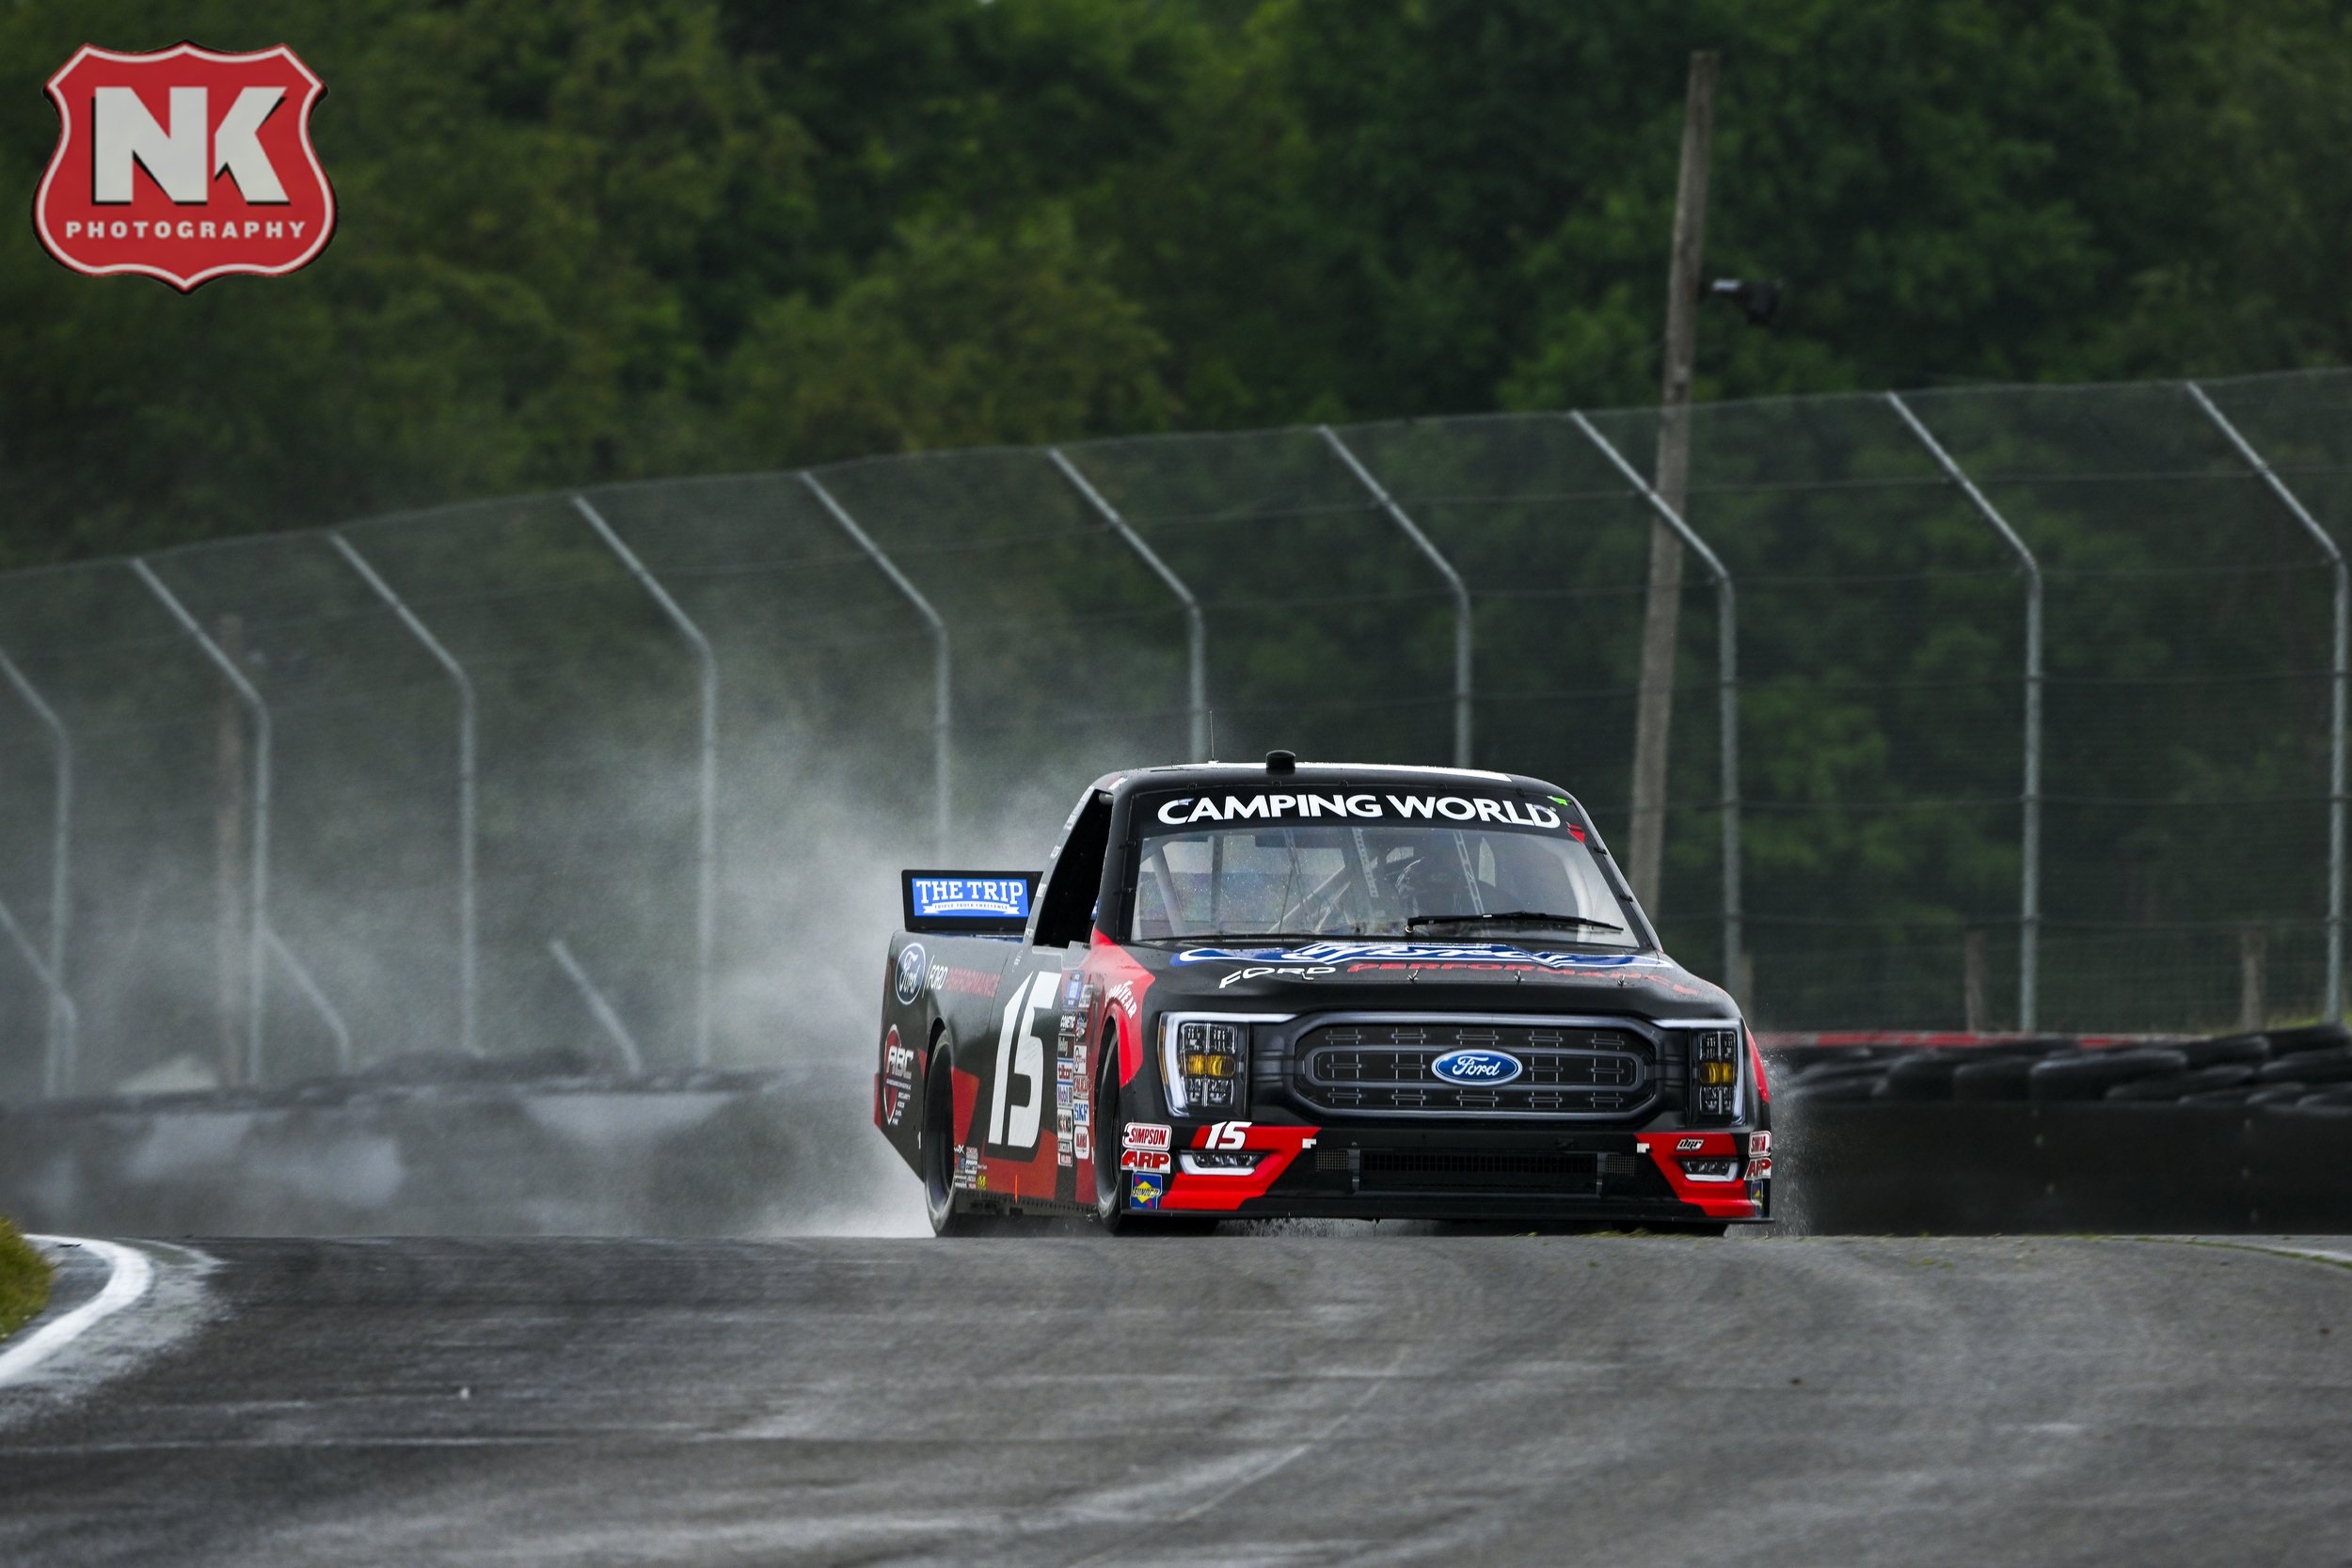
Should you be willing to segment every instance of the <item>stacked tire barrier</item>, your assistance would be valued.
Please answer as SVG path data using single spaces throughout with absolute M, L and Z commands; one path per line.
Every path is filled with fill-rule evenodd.
M 506 1063 L 453 1056 L 392 1062 L 367 1073 L 269 1088 L 60 1101 L 0 1111 L 0 1208 L 31 1227 L 103 1234 L 741 1234 L 790 1227 L 810 1202 L 850 1196 L 829 1190 L 863 1173 L 856 1148 L 845 1148 L 839 1087 L 777 1072 L 712 1072 L 629 1078 L 590 1075 L 580 1063 L 543 1058 Z
M 2333 1023 L 2193 1039 L 1864 1036 L 1778 1037 L 1768 1046 L 1786 1220 L 1809 1232 L 2329 1232 L 2352 1230 L 2352 1032 Z

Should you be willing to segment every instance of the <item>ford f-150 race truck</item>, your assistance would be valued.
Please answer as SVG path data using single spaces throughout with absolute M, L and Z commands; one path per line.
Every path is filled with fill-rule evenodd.
M 875 1085 L 876 1124 L 922 1180 L 934 1230 L 968 1230 L 984 1216 L 1089 1214 L 1113 1232 L 1272 1216 L 1407 1217 L 1708 1229 L 1769 1215 L 1769 1097 L 1756 1046 L 1731 996 L 1669 959 L 1584 811 L 1564 789 L 1528 777 L 1464 769 L 1302 764 L 1278 751 L 1263 766 L 1214 764 L 1138 769 L 1100 778 L 1075 805 L 1046 872 L 903 872 L 904 930 L 891 939 Z

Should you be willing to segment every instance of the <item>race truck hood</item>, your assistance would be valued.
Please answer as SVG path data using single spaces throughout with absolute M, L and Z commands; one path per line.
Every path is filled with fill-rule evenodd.
M 1738 1009 L 1725 992 L 1663 956 L 1553 949 L 1539 941 L 1449 942 L 1366 939 L 1337 939 L 1306 942 L 1249 943 L 1136 943 L 1123 947 L 1129 958 L 1152 974 L 1152 1002 L 1163 1008 L 1177 1001 L 1222 1006 L 1247 1001 L 1253 1010 L 1303 1011 L 1361 1006 L 1429 1009 L 1597 1012 L 1660 1019 L 1735 1017 Z

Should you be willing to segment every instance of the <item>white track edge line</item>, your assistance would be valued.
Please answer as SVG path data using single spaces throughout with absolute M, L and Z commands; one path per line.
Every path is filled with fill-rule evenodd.
M 153 1268 L 146 1255 L 135 1248 L 111 1242 L 40 1235 L 25 1238 L 37 1243 L 75 1245 L 96 1253 L 107 1262 L 110 1272 L 106 1283 L 95 1296 L 0 1353 L 0 1387 L 22 1379 L 104 1319 L 137 1302 L 152 1284 Z

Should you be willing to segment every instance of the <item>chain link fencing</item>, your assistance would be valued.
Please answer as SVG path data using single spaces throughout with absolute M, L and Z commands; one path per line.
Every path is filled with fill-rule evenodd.
M 1613 841 L 1625 840 L 1658 416 L 1643 410 L 1483 417 L 900 456 L 781 473 L 647 483 L 487 501 L 0 578 L 0 1100 L 296 1079 L 413 1054 L 565 1053 L 635 1069 L 831 1061 L 862 1070 L 900 864 L 1035 864 L 1084 780 L 1123 767 L 1289 748 L 1307 757 L 1469 765 L 1542 775 L 1577 792 Z M 2335 548 L 2352 528 L 2352 372 L 2315 372 L 2206 383 L 1964 389 L 1713 404 L 1693 411 L 1688 528 L 1723 564 L 1732 593 L 1685 563 L 1661 921 L 1668 946 L 1780 1029 L 2186 1030 L 2341 1010 L 2343 573 Z

